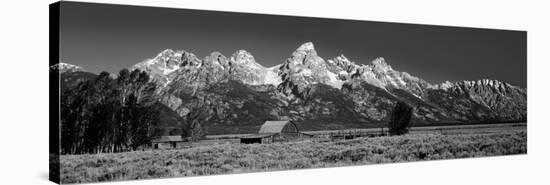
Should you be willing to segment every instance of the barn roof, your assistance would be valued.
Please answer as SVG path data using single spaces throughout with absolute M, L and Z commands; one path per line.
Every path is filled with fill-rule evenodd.
M 285 121 L 266 121 L 261 127 L 259 131 L 260 134 L 273 133 L 280 133 L 287 124 L 294 124 L 290 121 L 289 120 Z
M 183 140 L 181 136 L 162 136 L 158 138 L 152 140 L 153 143 L 164 142 L 179 142 L 183 141 Z

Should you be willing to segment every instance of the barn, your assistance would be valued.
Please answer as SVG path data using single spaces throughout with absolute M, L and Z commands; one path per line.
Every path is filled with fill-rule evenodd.
M 181 136 L 162 136 L 158 138 L 152 140 L 152 148 L 155 149 L 161 149 L 178 148 L 184 146 L 186 142 L 185 143 Z
M 296 139 L 300 139 L 305 136 L 310 136 L 306 134 L 300 133 L 298 128 L 294 122 L 288 120 L 286 121 L 266 121 L 261 127 L 257 134 L 252 134 L 245 136 L 241 138 L 241 143 L 245 144 L 258 143 L 270 143 L 280 141 L 287 141 Z
M 240 141 L 243 144 L 263 143 L 272 143 L 273 141 L 273 134 L 250 134 L 252 135 L 248 135 L 241 138 Z

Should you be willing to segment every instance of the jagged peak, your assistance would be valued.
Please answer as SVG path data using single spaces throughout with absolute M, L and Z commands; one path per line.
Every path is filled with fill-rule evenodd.
M 377 69 L 383 71 L 389 71 L 393 70 L 391 66 L 390 65 L 386 63 L 385 59 L 382 57 L 378 57 L 372 61 L 371 62 L 371 66 L 372 66 Z
M 472 85 L 490 85 L 490 86 L 502 84 L 503 83 L 497 80 L 495 80 L 484 78 L 477 80 L 464 80 L 462 83 L 474 86 Z
M 311 42 L 306 42 L 296 49 L 296 52 L 304 53 L 306 54 L 310 54 L 310 53 L 315 55 L 317 54 L 315 50 L 314 44 Z
M 153 60 L 149 62 L 160 61 L 166 61 L 172 59 L 183 60 L 181 61 L 188 60 L 200 60 L 196 55 L 192 53 L 185 50 L 180 50 L 166 49 L 157 54 L 157 56 L 151 59 L 147 59 L 149 60 Z
M 220 52 L 218 51 L 212 51 L 210 54 L 204 57 L 203 61 L 208 62 L 206 61 L 213 60 L 220 60 L 218 59 L 223 58 L 223 60 L 225 60 L 228 58 Z
M 170 55 L 172 55 L 176 52 L 174 50 L 170 49 L 166 49 L 162 51 L 156 56 L 159 57 Z
M 340 54 L 340 55 L 334 58 L 334 60 L 338 60 L 339 61 L 348 63 L 352 63 L 344 54 Z
M 158 56 L 148 59 L 136 64 L 129 69 L 134 70 L 136 69 L 149 72 L 152 75 L 158 74 L 167 75 L 179 69 L 182 65 L 186 65 L 192 63 L 197 66 L 200 60 L 195 55 L 184 50 L 165 49 L 156 55 Z
M 212 51 L 209 55 L 205 56 L 202 61 L 202 65 L 201 66 L 218 66 L 224 69 L 227 63 L 227 57 L 220 52 L 218 51 Z M 190 66 L 199 66 L 198 64 L 193 64 Z M 197 62 L 199 62 L 198 60 Z
M 209 56 L 213 57 L 216 56 L 214 57 L 221 56 L 225 57 L 225 55 L 218 51 L 212 51 Z
M 248 55 L 252 56 L 253 55 L 249 52 L 243 49 L 241 49 L 237 50 L 233 55 L 235 56 L 236 55 Z
M 314 50 L 314 44 L 311 42 L 305 42 L 307 43 L 303 43 L 298 49 L 299 50 Z
M 312 66 L 319 65 L 324 65 L 325 63 L 323 59 L 317 55 L 312 42 L 306 42 L 299 47 L 293 52 L 291 57 L 286 60 L 283 64 L 285 65 L 288 64 L 292 66 L 301 65 L 309 65 L 307 66 L 314 65 Z M 304 60 L 307 59 L 309 60 Z
M 341 69 L 348 73 L 355 71 L 359 66 L 352 61 L 348 59 L 345 55 L 341 54 L 336 57 L 332 59 L 328 59 L 327 62 L 328 65 L 333 67 L 328 67 L 331 68 L 333 72 L 337 72 L 339 70 L 335 70 L 334 67 Z
M 253 66 L 254 67 L 259 67 L 263 68 L 263 66 L 257 63 L 255 60 L 254 56 L 249 52 L 243 49 L 239 49 L 241 50 L 237 50 L 231 57 L 231 61 L 236 64 Z
M 341 58 L 343 60 L 348 60 L 347 57 L 343 54 L 339 54 L 341 55 L 337 56 L 337 58 Z
M 449 81 L 445 81 L 445 82 L 439 84 L 431 85 L 431 83 L 428 87 L 428 88 L 435 89 L 441 89 L 446 90 L 456 85 L 455 84 L 455 83 Z
M 233 58 L 231 59 L 237 60 L 244 59 L 242 58 L 247 58 L 254 59 L 253 55 L 249 52 L 243 49 L 239 49 L 241 50 L 238 50 L 234 53 L 233 54 L 231 57 Z
M 475 85 L 479 86 L 483 86 L 500 87 L 511 87 L 518 88 L 522 89 L 522 88 L 515 86 L 512 85 L 508 83 L 501 81 L 493 79 L 490 79 L 485 78 L 481 79 L 473 81 L 467 81 L 471 86 L 475 86 Z
M 371 60 L 371 64 L 375 65 L 390 66 L 384 61 L 386 60 L 382 57 L 378 57 L 372 61 Z
M 433 85 L 430 85 L 429 88 L 446 90 L 454 87 L 463 88 L 476 88 L 482 86 L 486 86 L 497 89 L 513 88 L 516 89 L 524 90 L 524 88 L 517 87 L 512 85 L 505 82 L 493 79 L 481 78 L 483 79 L 473 80 L 466 80 L 454 82 L 446 81 L 442 83 Z
M 166 59 L 173 57 L 179 58 L 185 56 L 189 58 L 190 57 L 195 57 L 196 59 L 196 56 L 192 53 L 185 50 L 178 50 L 170 49 L 166 49 L 159 52 L 155 58 Z

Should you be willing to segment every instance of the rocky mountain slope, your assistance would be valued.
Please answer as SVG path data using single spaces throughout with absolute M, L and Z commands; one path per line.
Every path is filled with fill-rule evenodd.
M 398 101 L 403 101 L 415 107 L 413 122 L 417 125 L 520 121 L 526 121 L 526 89 L 495 80 L 484 79 L 476 81 L 448 82 L 441 84 L 431 84 L 408 73 L 395 70 L 382 58 L 377 58 L 367 64 L 358 64 L 341 55 L 326 60 L 317 54 L 313 43 L 309 42 L 300 46 L 285 60 L 281 64 L 271 67 L 265 67 L 259 64 L 250 52 L 238 50 L 228 58 L 219 52 L 213 52 L 204 58 L 200 59 L 192 53 L 182 50 L 175 51 L 168 49 L 151 58 L 132 66 L 131 70 L 146 71 L 157 85 L 158 100 L 183 118 L 193 109 L 200 108 L 210 111 L 206 127 L 210 134 L 254 132 L 266 120 L 275 120 L 290 119 L 299 121 L 302 128 L 308 130 L 371 127 L 383 124 L 388 120 L 393 105 Z M 79 71 L 66 70 L 67 74 Z

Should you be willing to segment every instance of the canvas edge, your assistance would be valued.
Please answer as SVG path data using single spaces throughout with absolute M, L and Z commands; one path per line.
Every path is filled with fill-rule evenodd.
M 60 141 L 59 132 L 60 134 L 59 123 L 60 114 L 59 109 L 59 91 L 60 86 L 59 71 L 55 70 L 50 70 L 50 66 L 52 66 L 59 63 L 59 46 L 60 20 L 60 6 L 61 2 L 56 2 L 49 5 L 49 67 L 48 65 L 49 73 L 49 173 L 48 180 L 60 185 L 60 157 L 59 153 Z

